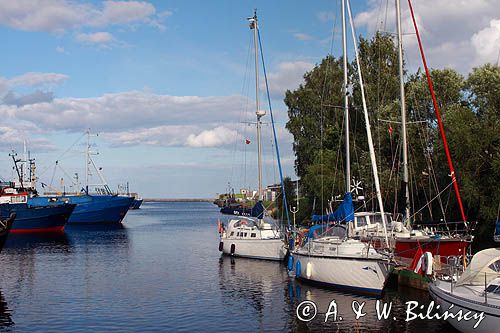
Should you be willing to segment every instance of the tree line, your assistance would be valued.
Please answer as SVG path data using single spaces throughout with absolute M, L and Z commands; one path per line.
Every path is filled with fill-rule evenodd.
M 468 221 L 479 221 L 475 236 L 478 241 L 491 241 L 500 201 L 498 186 L 500 179 L 500 69 L 498 65 L 486 64 L 474 69 L 466 76 L 450 68 L 431 70 L 431 75 Z M 300 180 L 298 221 L 307 223 L 311 214 L 321 214 L 333 208 L 346 190 L 345 170 L 343 84 L 343 59 L 328 55 L 310 71 L 304 74 L 304 83 L 295 90 L 286 92 L 284 101 L 288 109 L 289 120 L 285 126 L 294 137 L 295 169 Z M 425 74 L 419 69 L 413 73 L 405 72 L 409 166 L 409 180 L 411 209 L 414 221 L 462 221 L 454 192 L 434 109 Z M 396 214 L 404 212 L 402 181 L 400 94 L 397 45 L 390 34 L 377 33 L 372 39 L 360 39 L 359 51 L 370 121 L 375 148 L 385 210 Z M 348 64 L 349 81 L 349 108 L 351 167 L 354 189 L 365 198 L 366 209 L 377 209 L 361 99 L 359 80 L 356 74 L 356 64 L 354 60 Z M 296 199 L 288 178 L 286 189 L 289 204 Z

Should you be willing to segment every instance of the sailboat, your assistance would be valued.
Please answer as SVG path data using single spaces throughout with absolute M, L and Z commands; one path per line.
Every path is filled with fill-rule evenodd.
M 218 230 L 220 234 L 219 250 L 224 254 L 235 256 L 271 260 L 283 260 L 287 252 L 284 239 L 284 235 L 277 225 L 271 221 L 265 219 L 262 203 L 263 197 L 262 174 L 262 149 L 261 130 L 262 122 L 261 118 L 267 113 L 260 108 L 259 101 L 259 36 L 257 15 L 255 10 L 253 17 L 248 18 L 250 27 L 253 33 L 255 57 L 256 103 L 256 118 L 258 157 L 258 198 L 257 207 L 262 207 L 261 212 L 255 217 L 241 217 L 229 219 L 227 226 L 219 222 Z
M 349 16 L 360 84 L 361 93 L 373 174 L 382 223 L 385 231 L 385 217 L 370 126 L 364 92 L 363 82 L 349 0 L 342 0 L 341 8 L 342 12 L 344 93 L 345 131 L 346 178 L 346 192 L 342 203 L 335 212 L 326 216 L 315 217 L 320 221 L 328 220 L 335 223 L 318 225 L 311 227 L 304 242 L 292 252 L 292 258 L 289 262 L 288 269 L 293 270 L 295 262 L 295 274 L 297 278 L 310 282 L 348 291 L 376 296 L 381 296 L 392 267 L 387 256 L 379 253 L 370 245 L 352 237 L 352 222 L 354 218 L 354 209 L 352 204 L 350 166 L 349 135 L 349 119 L 347 62 L 345 5 L 347 4 L 347 12 Z M 386 244 L 388 243 L 386 234 Z
M 452 235 L 446 232 L 434 232 L 416 229 L 412 228 L 411 223 L 408 159 L 407 127 L 403 64 L 403 54 L 400 0 L 396 0 L 396 18 L 398 42 L 401 119 L 403 181 L 405 198 L 404 222 L 392 221 L 387 226 L 390 236 L 390 245 L 396 257 L 412 258 L 421 251 L 429 252 L 433 255 L 440 255 L 443 260 L 449 256 L 465 255 L 468 246 L 472 243 L 473 237 L 467 233 L 463 234 L 456 233 Z M 354 234 L 363 240 L 371 243 L 376 248 L 383 247 L 385 231 L 381 224 L 380 218 L 376 215 L 358 213 L 354 218 Z M 454 170 L 452 166 L 445 135 L 442 126 L 437 104 L 434 105 L 447 155 L 453 183 L 465 226 L 467 226 L 466 218 L 464 214 Z M 427 66 L 423 57 L 427 73 Z M 433 99 L 435 93 L 431 92 Z

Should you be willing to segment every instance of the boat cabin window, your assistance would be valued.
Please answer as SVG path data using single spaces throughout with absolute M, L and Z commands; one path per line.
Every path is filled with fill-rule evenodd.
M 491 284 L 486 288 L 486 292 L 490 293 L 499 294 L 500 296 L 500 285 Z
M 231 231 L 230 236 L 233 236 L 234 234 L 234 232 L 232 232 Z
M 382 215 L 379 213 L 370 216 L 371 222 L 373 224 L 383 224 L 382 221 Z M 388 223 L 391 221 L 390 216 L 389 214 L 385 214 L 386 223 Z
M 240 235 L 239 231 L 238 233 L 237 231 L 237 237 L 241 236 Z
M 329 227 L 325 226 L 323 227 L 313 231 L 311 236 L 310 234 L 309 237 L 315 239 L 323 237 L 337 237 L 341 239 L 345 238 L 346 236 L 346 227 L 342 225 L 330 225 Z
M 500 259 L 497 260 L 488 266 L 490 269 L 498 273 L 500 273 Z
M 362 227 L 367 225 L 367 223 L 366 216 L 360 216 L 356 217 L 356 226 L 358 227 Z
M 251 228 L 256 226 L 256 223 L 254 221 L 245 219 L 238 220 L 240 221 L 235 222 L 233 227 L 238 228 L 236 227 L 241 227 L 245 226 Z
M 247 233 L 245 231 L 244 236 L 245 237 L 247 237 Z
M 256 237 L 256 233 L 251 233 L 251 237 L 254 238 Z

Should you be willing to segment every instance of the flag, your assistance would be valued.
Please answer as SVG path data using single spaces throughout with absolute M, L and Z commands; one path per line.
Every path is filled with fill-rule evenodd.
M 418 244 L 418 248 L 414 256 L 409 268 L 411 270 L 416 270 L 416 272 L 417 274 L 421 267 L 417 267 L 419 266 L 418 264 L 420 259 L 423 254 L 423 251 L 420 245 L 421 244 Z
M 251 143 L 252 142 L 248 139 L 246 139 L 245 142 L 247 145 Z
M 392 134 L 393 130 L 391 125 L 389 125 L 389 131 L 388 129 L 390 136 L 392 136 Z

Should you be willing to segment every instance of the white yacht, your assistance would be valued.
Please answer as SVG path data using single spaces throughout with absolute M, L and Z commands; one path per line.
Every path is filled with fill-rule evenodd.
M 364 243 L 358 240 L 347 237 L 347 229 L 345 225 L 337 224 L 327 226 L 317 225 L 310 229 L 304 245 L 293 252 L 293 261 L 295 265 L 295 275 L 300 279 L 347 291 L 377 296 L 381 295 L 391 270 L 388 258 L 380 254 L 368 243 Z
M 248 18 L 253 35 L 255 56 L 256 107 L 255 116 L 256 114 L 258 173 L 258 189 L 257 196 L 258 200 L 254 208 L 259 206 L 263 209 L 261 213 L 259 209 L 256 218 L 239 216 L 230 219 L 225 226 L 219 221 L 219 230 L 220 237 L 219 250 L 226 254 L 242 257 L 272 260 L 283 260 L 287 252 L 286 244 L 284 235 L 280 230 L 278 226 L 271 222 L 265 220 L 266 209 L 262 205 L 264 191 L 262 185 L 263 181 L 262 174 L 262 142 L 261 138 L 262 118 L 267 113 L 259 107 L 259 64 L 258 57 L 260 41 L 259 36 L 257 15 L 255 11 L 253 17 Z M 274 130 L 274 124 L 271 110 L 271 122 Z M 279 164 L 278 149 L 276 149 L 277 159 Z M 276 135 L 275 137 L 275 147 L 277 147 Z
M 271 260 L 283 260 L 286 254 L 287 250 L 281 233 L 276 226 L 263 220 L 254 219 L 249 217 L 239 217 L 230 220 L 227 226 L 222 231 L 219 247 L 219 250 L 226 254 L 234 256 Z
M 292 260 L 287 267 L 291 270 L 295 268 L 295 277 L 311 282 L 349 291 L 377 296 L 381 295 L 390 274 L 391 267 L 389 258 L 377 253 L 371 244 L 354 238 L 351 231 L 354 218 L 354 209 L 352 201 L 351 188 L 349 137 L 349 105 L 346 33 L 346 4 L 351 27 L 352 38 L 355 52 L 360 88 L 363 104 L 363 110 L 373 176 L 382 225 L 386 247 L 388 242 L 385 216 L 370 125 L 356 40 L 356 35 L 353 28 L 352 16 L 349 0 L 341 0 L 342 17 L 344 96 L 344 132 L 345 136 L 346 190 L 344 200 L 334 213 L 319 217 L 319 221 L 336 222 L 336 224 L 322 224 L 314 226 L 309 230 L 307 237 L 292 253 Z
M 500 248 L 490 248 L 476 253 L 472 259 L 469 265 L 457 279 L 456 274 L 441 276 L 428 286 L 431 298 L 440 306 L 439 310 L 442 315 L 446 312 L 454 315 L 447 319 L 450 324 L 458 330 L 462 332 L 474 332 L 481 333 L 498 332 L 500 324 Z M 460 311 L 463 316 L 458 316 Z

